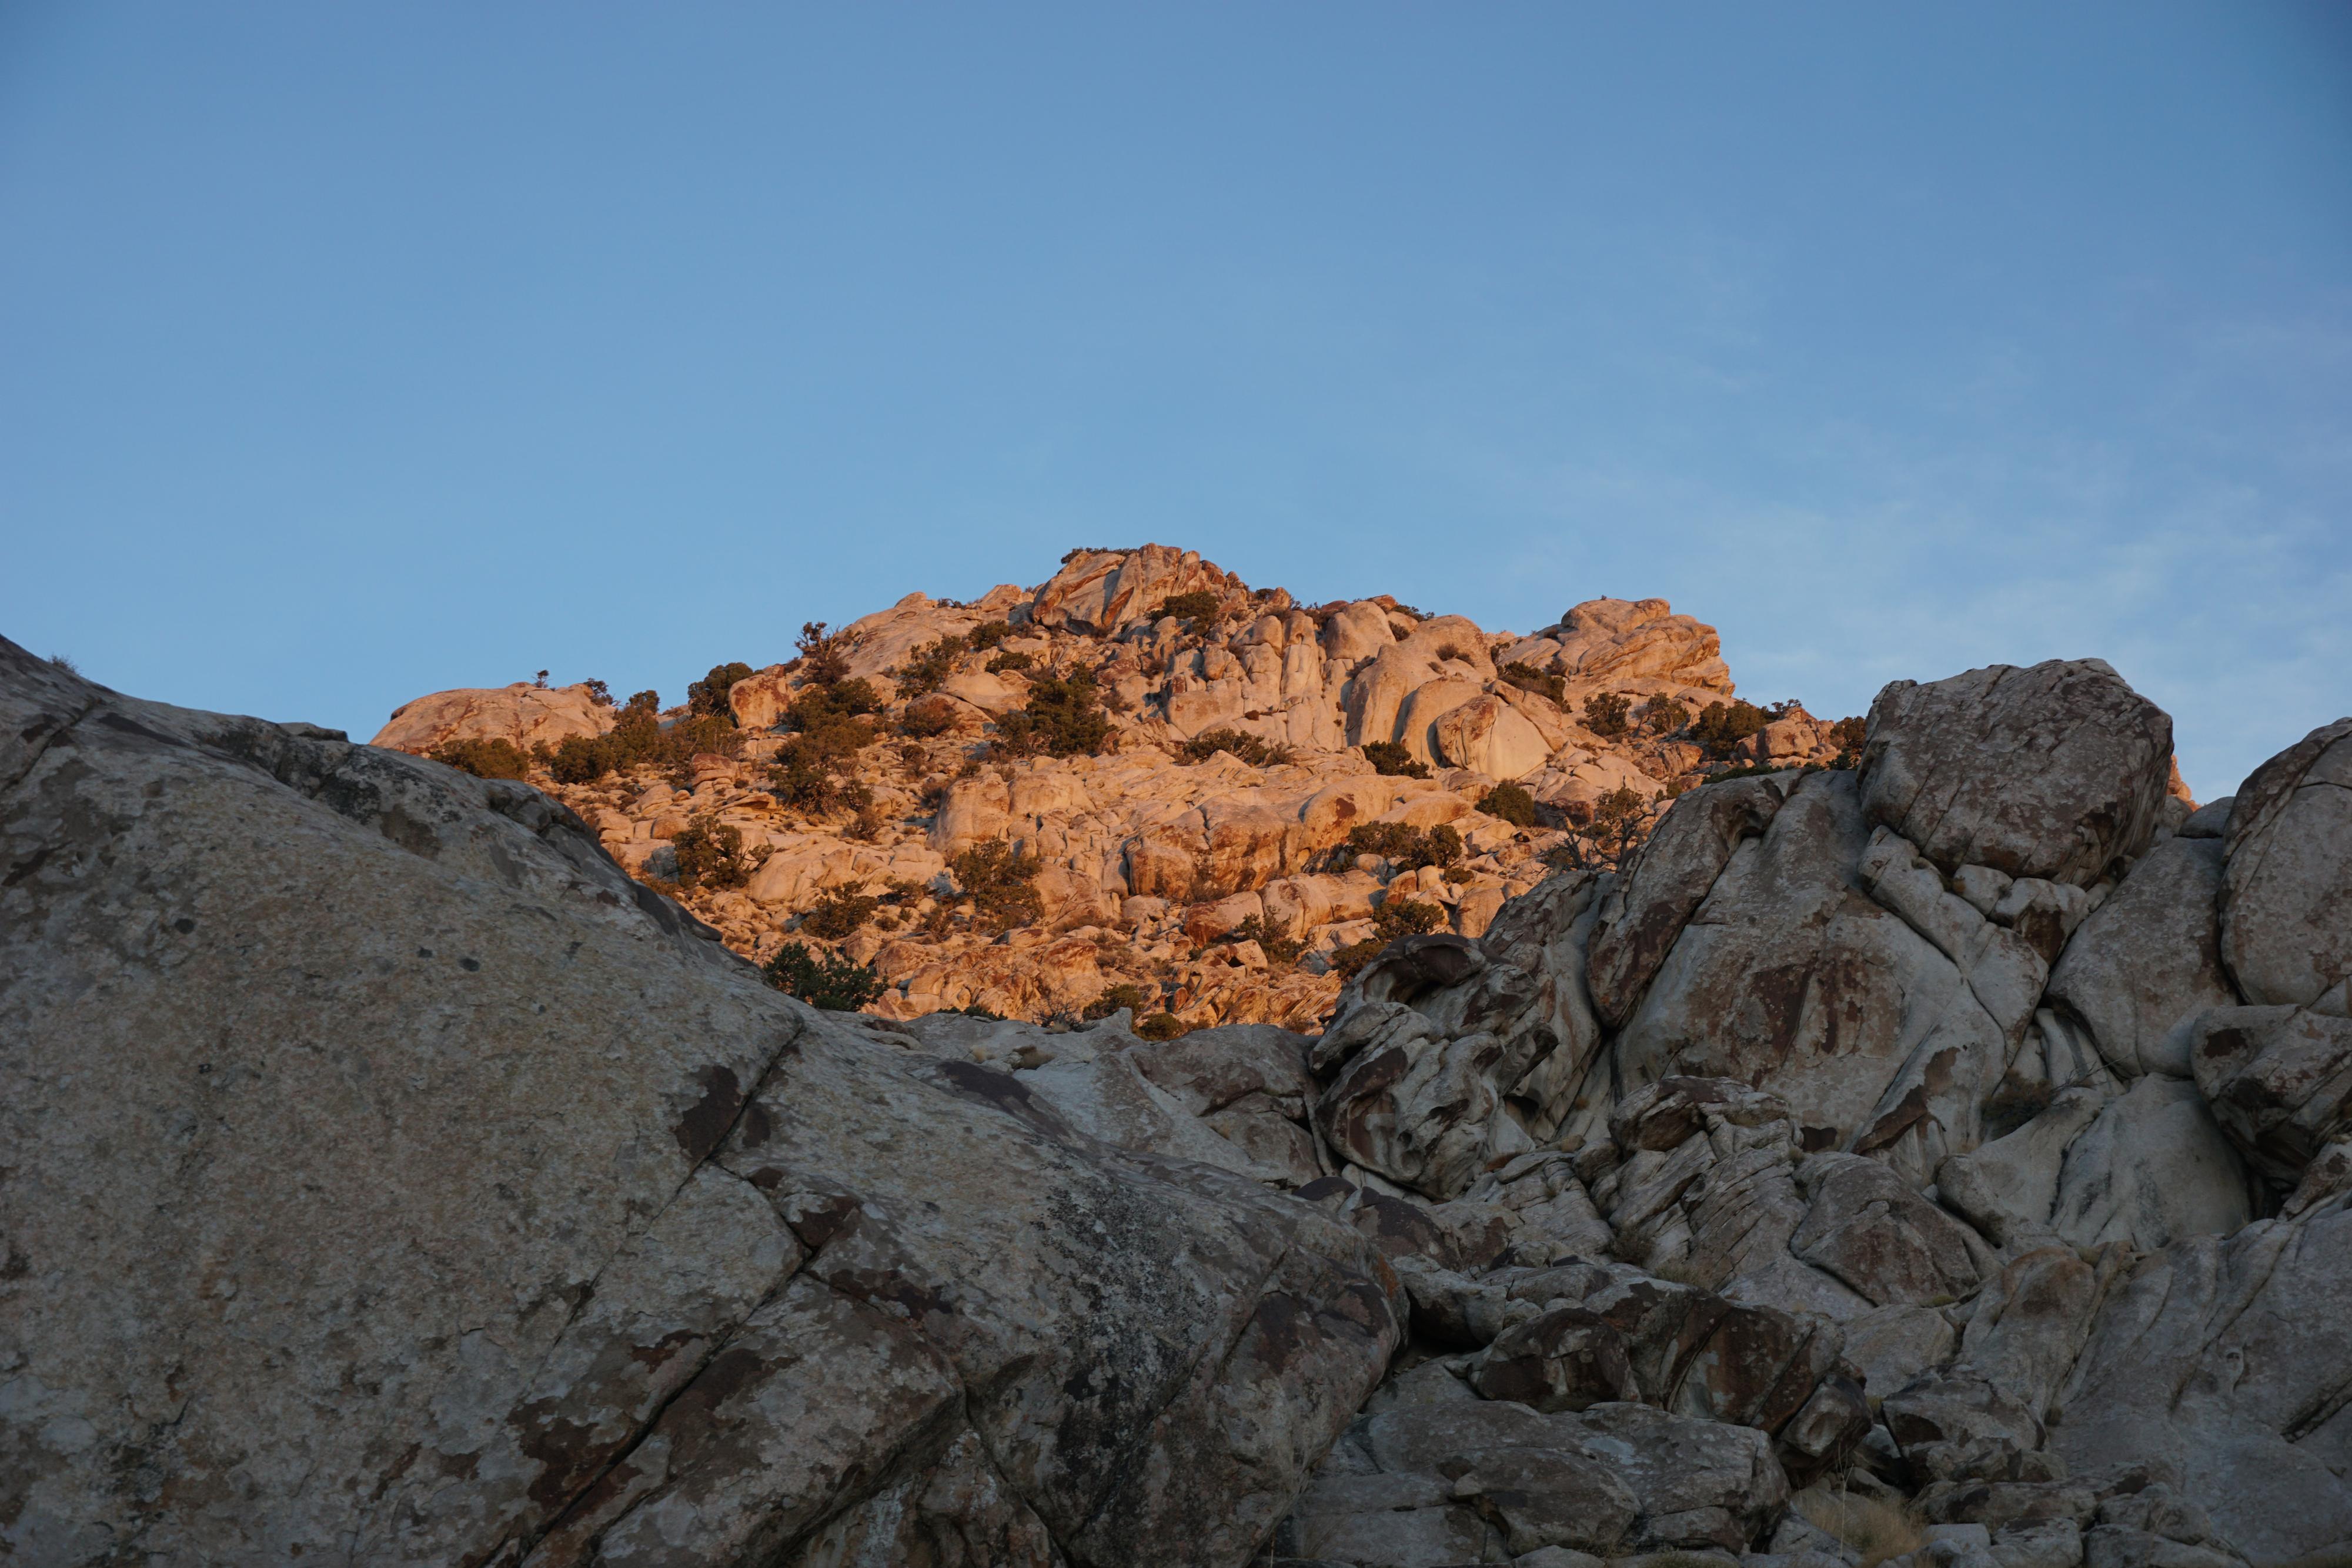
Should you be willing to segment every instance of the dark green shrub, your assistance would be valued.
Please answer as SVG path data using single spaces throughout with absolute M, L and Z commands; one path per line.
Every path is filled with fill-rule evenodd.
M 531 758 L 519 747 L 506 738 L 483 739 L 453 739 L 429 753 L 432 759 L 478 778 L 522 780 L 528 777 Z
M 826 622 L 805 622 L 795 643 L 802 674 L 813 685 L 828 687 L 848 678 L 848 658 L 863 640 L 862 634 L 847 632 L 829 632 Z
M 1335 948 L 1328 956 L 1329 969 L 1345 979 L 1352 977 L 1381 951 L 1387 945 L 1384 939 L 1376 936 Z
M 1530 792 L 1518 784 L 1506 782 L 1496 787 L 1478 801 L 1478 810 L 1486 814 L 1521 828 L 1532 828 L 1536 821 L 1536 802 Z
M 1304 950 L 1305 944 L 1297 939 L 1281 936 L 1267 928 L 1260 916 L 1251 915 L 1219 940 L 1225 943 L 1257 942 L 1272 967 L 1283 968 L 1294 964 Z
M 1185 742 L 1178 750 L 1178 758 L 1188 763 L 1202 763 L 1222 750 L 1252 766 L 1264 767 L 1279 766 L 1292 761 L 1294 754 L 1289 747 L 1228 727 L 1210 730 Z
M 751 869 L 743 853 L 740 830 L 731 825 L 718 823 L 708 816 L 697 818 L 676 836 L 672 845 L 677 866 L 677 883 L 680 887 L 721 889 L 741 886 L 748 880 Z
M 910 698 L 933 693 L 952 673 L 955 659 L 966 647 L 963 637 L 951 635 L 941 638 L 917 650 L 894 674 L 893 678 L 901 694 Z
M 590 679 L 581 683 L 586 689 L 591 701 L 596 706 L 610 707 L 614 706 L 607 683 L 600 679 Z
M 730 758 L 740 755 L 744 737 L 730 716 L 715 713 L 700 713 L 682 717 L 661 733 L 664 759 L 681 766 L 696 755 L 709 753 Z
M 1101 709 L 1093 674 L 1081 669 L 1066 677 L 1042 676 L 1033 681 L 1026 708 L 999 717 L 996 746 L 1011 756 L 1043 754 L 1061 756 L 1098 754 L 1110 733 L 1110 720 Z
M 1650 732 L 1658 735 L 1666 735 L 1681 728 L 1690 721 L 1690 713 L 1686 706 L 1670 696 L 1659 695 L 1652 697 L 1643 710 L 1643 723 Z
M 1200 620 L 1217 617 L 1220 608 L 1220 596 L 1206 591 L 1195 591 L 1165 598 L 1151 613 L 1152 621 L 1171 617 L 1181 620 Z
M 1328 853 L 1328 869 L 1341 872 L 1360 855 L 1385 857 L 1396 871 L 1415 870 L 1427 865 L 1445 866 L 1460 860 L 1464 846 L 1460 832 L 1448 824 L 1423 831 L 1400 823 L 1368 823 L 1352 828 L 1345 841 Z
M 784 724 L 789 727 L 804 731 L 819 727 L 830 720 L 867 716 L 879 712 L 883 705 L 879 692 L 866 680 L 861 677 L 824 685 L 808 685 L 797 694 L 786 711 Z
M 995 674 L 1026 672 L 1035 665 L 1034 656 L 1025 651 L 1009 650 L 998 653 L 989 660 L 985 667 L 987 673 Z
M 1138 1019 L 1143 1015 L 1143 1009 L 1156 1000 L 1156 994 L 1139 985 L 1125 983 L 1111 986 L 1084 1008 L 1080 1015 L 1083 1021 L 1097 1021 L 1124 1008 Z
M 733 685 L 755 673 L 748 664 L 738 661 L 712 667 L 704 679 L 689 685 L 688 707 L 691 714 L 719 716 L 733 723 L 728 696 Z
M 958 712 L 953 704 L 944 697 L 929 696 L 909 704 L 902 715 L 899 727 L 904 735 L 919 738 L 934 737 L 947 733 L 954 727 Z
M 1005 621 L 997 620 L 982 622 L 965 634 L 965 642 L 970 648 L 976 651 L 993 646 L 1011 634 L 1013 629 Z
M 1631 701 L 1621 694 L 1599 693 L 1587 698 L 1584 707 L 1584 726 L 1595 735 L 1607 738 L 1621 737 L 1629 732 L 1628 715 Z
M 1859 755 L 1866 739 L 1867 728 L 1866 719 L 1860 716 L 1851 716 L 1836 721 L 1830 728 L 1831 737 L 1842 751 Z
M 1711 757 L 1727 757 L 1740 741 L 1759 732 L 1771 718 L 1766 711 L 1741 699 L 1728 704 L 1710 703 L 1690 726 L 1690 737 Z
M 575 737 L 567 738 L 551 751 L 546 764 L 555 782 L 570 785 L 591 783 L 612 770 L 614 748 L 607 737 Z
M 1133 1027 L 1133 1032 L 1140 1039 L 1154 1041 L 1163 1041 L 1179 1038 L 1192 1031 L 1192 1027 L 1172 1013 L 1164 1011 L 1138 1021 Z
M 1504 681 L 1520 688 L 1544 696 L 1557 705 L 1562 701 L 1565 684 L 1563 677 L 1538 670 L 1522 662 L 1515 662 L 1503 665 L 1498 674 Z
M 1042 918 L 1042 901 L 1034 884 L 1038 869 L 1037 862 L 1021 857 L 1012 843 L 998 840 L 973 845 L 950 862 L 950 872 L 957 889 L 973 903 L 976 922 L 987 929 L 999 932 Z
M 1446 922 L 1442 907 L 1433 903 L 1395 897 L 1383 899 L 1373 916 L 1376 928 L 1383 936 L 1391 941 L 1406 936 L 1433 932 Z
M 885 987 L 872 967 L 855 963 L 844 956 L 821 951 L 814 953 L 803 942 L 786 942 L 762 968 L 762 977 L 769 985 L 820 1009 L 841 1011 L 856 1011 L 879 997 Z
M 1383 776 L 1424 779 L 1430 778 L 1429 767 L 1413 758 L 1403 744 L 1392 741 L 1366 742 L 1360 748 L 1363 755 L 1373 766 L 1377 774 Z
M 1437 651 L 1437 658 L 1442 662 L 1445 661 L 1468 663 L 1472 662 L 1470 654 L 1456 643 L 1449 642 L 1440 645 Z
M 822 939 L 835 940 L 845 938 L 868 923 L 881 901 L 846 887 L 831 891 L 802 916 L 800 929 Z

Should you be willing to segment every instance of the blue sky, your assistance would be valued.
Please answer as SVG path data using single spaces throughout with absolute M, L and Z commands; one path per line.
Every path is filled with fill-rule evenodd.
M 0 4 L 0 632 L 136 694 L 372 732 L 407 696 L 553 672 L 677 696 L 714 661 L 780 659 L 803 619 L 846 620 L 917 588 L 954 597 L 1046 576 L 1067 548 L 1161 540 L 1314 600 L 1376 592 L 1524 630 L 1594 594 L 1660 595 L 1717 626 L 1745 694 L 1859 713 L 1883 681 L 2053 656 L 2103 655 L 2176 716 L 2183 771 L 2206 798 L 2352 702 L 2352 7 L 2325 5 L 776 6 Z

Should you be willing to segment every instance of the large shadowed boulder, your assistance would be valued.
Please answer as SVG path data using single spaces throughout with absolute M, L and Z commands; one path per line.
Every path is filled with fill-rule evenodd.
M 2199 1014 L 2239 1000 L 2221 957 L 2220 895 L 2222 879 L 2222 843 L 2218 839 L 2176 837 L 2166 840 L 2141 860 L 2074 935 L 2051 975 L 2045 1000 L 2083 1021 L 2107 1065 L 2126 1079 L 2150 1071 L 2189 1077 L 2189 1034 Z
M 2222 955 L 2245 1000 L 2250 1004 L 2310 1006 L 2334 991 L 2334 1013 L 2348 1011 L 2343 988 L 2352 971 L 2352 717 L 2319 728 L 2257 768 L 2234 798 L 2226 834 L 2227 859 L 2222 896 Z
M 2258 1222 L 2228 1238 L 2196 1237 L 2140 1260 L 2107 1293 L 2052 1415 L 2051 1445 L 2077 1474 L 2136 1464 L 2176 1477 L 2185 1496 L 2207 1511 L 2234 1548 L 2256 1563 L 2282 1562 L 2344 1546 L 2352 1533 L 2352 1323 L 2343 1308 L 2352 1294 L 2352 1199 L 2341 1194 L 2294 1218 Z
M 1227 1171 L 1111 1148 L 1076 1131 L 1012 1073 L 923 1056 L 773 993 L 694 921 L 624 876 L 573 817 L 530 789 L 291 727 L 121 698 L 0 643 L 0 1281 L 6 1396 L 0 1400 L 0 1538 L 17 1561 L 658 1563 L 916 1561 L 951 1539 L 971 1561 L 1037 1563 L 1244 1563 L 1377 1379 L 1398 1339 L 1392 1277 L 1354 1228 Z
M 2102 660 L 2049 661 L 2025 669 L 1998 664 L 1931 684 L 1894 682 L 1872 705 L 1862 762 L 1864 807 L 1870 820 L 1903 835 L 1946 872 L 1974 863 L 2006 874 L 2088 886 L 2120 859 L 2140 854 L 2158 827 L 2168 781 L 2173 733 L 2168 716 L 2136 692 Z

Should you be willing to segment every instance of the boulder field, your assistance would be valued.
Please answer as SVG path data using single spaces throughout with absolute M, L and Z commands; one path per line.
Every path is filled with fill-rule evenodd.
M 826 1013 L 772 989 L 725 933 L 629 873 L 595 826 L 547 791 L 320 731 L 126 698 L 0 641 L 0 1555 L 23 1563 L 977 1564 L 1582 1568 L 1671 1553 L 1740 1568 L 2216 1568 L 2341 1559 L 2352 1531 L 2352 718 L 2315 730 L 2257 769 L 2235 797 L 2191 810 L 2170 788 L 2170 720 L 2096 660 L 1992 668 L 1883 691 L 1847 767 L 1769 769 L 1681 790 L 1627 854 L 1533 862 L 1485 920 L 1394 938 L 1341 978 L 1317 1029 L 1249 1019 L 1142 1039 L 1129 1009 L 1050 1023 L 934 1009 Z M 1045 636 L 1112 636 L 1171 597 L 1233 589 L 1192 558 L 1144 582 L 1083 551 L 1024 612 Z M 1551 631 L 1562 680 L 1614 655 Z M 1308 638 L 1317 653 L 1370 626 L 1342 606 Z

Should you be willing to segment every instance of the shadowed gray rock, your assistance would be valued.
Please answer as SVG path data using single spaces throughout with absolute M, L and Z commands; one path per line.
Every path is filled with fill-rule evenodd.
M 1387 1272 L 1355 1229 L 1228 1172 L 1112 1149 L 1072 1130 L 1010 1074 L 903 1051 L 775 994 L 673 906 L 628 881 L 571 816 L 533 791 L 293 728 L 144 704 L 104 691 L 0 643 L 0 1226 L 8 1251 L 0 1273 L 0 1549 L 20 1561 L 287 1562 L 329 1552 L 368 1563 L 813 1562 L 953 1541 L 991 1563 L 1243 1563 L 1375 1382 L 1397 1338 Z

